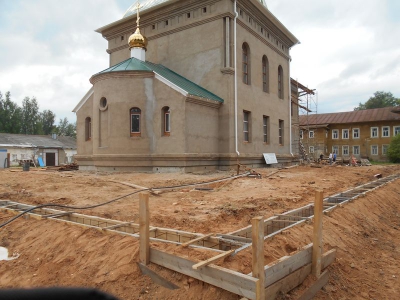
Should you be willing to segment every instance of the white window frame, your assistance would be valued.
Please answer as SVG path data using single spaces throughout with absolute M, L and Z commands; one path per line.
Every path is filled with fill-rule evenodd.
M 333 129 L 332 132 L 332 139 L 339 139 L 339 130 L 337 129 Z
M 360 146 L 358 145 L 354 145 L 353 148 L 353 154 L 356 155 L 360 155 Z M 357 148 L 357 152 L 356 150 Z
M 243 125 L 244 141 L 245 143 L 249 143 L 250 141 L 250 112 L 248 111 L 243 111 Z
M 342 139 L 349 139 L 349 129 L 342 129 Z M 347 138 L 345 135 L 347 132 Z
M 348 145 L 344 145 L 343 147 L 342 145 L 342 155 L 344 156 L 346 156 L 344 155 L 349 156 L 349 146 Z M 348 153 L 345 153 L 346 152 Z
M 379 138 L 379 127 L 371 127 L 370 130 L 370 137 L 373 138 Z M 373 135 L 374 132 L 376 132 L 376 136 Z
M 309 146 L 309 153 L 314 153 L 314 146 Z
M 389 147 L 389 145 L 387 144 L 383 144 L 382 147 L 382 155 L 385 156 L 387 155 L 387 151 Z
M 393 137 L 397 135 L 398 134 L 400 134 L 400 126 L 393 126 Z
M 352 133 L 353 140 L 354 139 L 359 139 L 360 137 L 360 129 L 358 128 L 353 128 Z M 356 134 L 357 132 L 357 136 L 355 136 Z
M 315 134 L 314 136 L 314 130 L 310 130 L 309 133 L 309 138 L 314 138 Z
M 335 155 L 339 155 L 339 146 L 335 145 L 333 146 L 332 147 L 332 154 L 335 153 L 337 154 Z
M 378 154 L 378 145 L 371 145 L 371 153 L 370 151 L 371 155 L 377 156 Z M 377 151 L 374 151 L 375 150 Z
M 388 126 L 382 126 L 382 130 L 381 137 L 390 137 L 390 127 Z M 386 132 L 386 136 L 385 133 L 385 131 Z M 385 130 L 386 128 L 386 131 Z

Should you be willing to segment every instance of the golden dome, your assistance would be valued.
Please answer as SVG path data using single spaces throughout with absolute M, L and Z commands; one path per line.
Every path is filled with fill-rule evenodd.
M 129 38 L 128 43 L 129 45 L 129 49 L 131 49 L 135 47 L 142 48 L 146 50 L 148 42 L 146 37 L 141 34 L 140 31 L 139 27 L 138 26 L 136 30 Z

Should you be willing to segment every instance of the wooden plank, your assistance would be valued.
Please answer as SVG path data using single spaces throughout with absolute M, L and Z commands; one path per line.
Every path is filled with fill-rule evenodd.
M 329 280 L 329 272 L 327 269 L 326 271 L 321 274 L 321 275 L 313 285 L 298 298 L 298 300 L 309 300 L 313 299 L 313 298 L 321 288 L 327 284 Z
M 258 278 L 259 282 L 257 283 L 256 298 L 258 300 L 265 300 L 265 292 L 264 285 L 265 281 L 264 262 L 264 217 L 256 217 L 251 220 L 252 228 L 252 273 L 253 277 Z
M 204 261 L 202 261 L 192 266 L 193 269 L 196 270 L 200 268 L 204 267 L 222 258 L 224 258 L 230 255 L 234 252 L 234 250 L 230 250 L 215 256 L 211 258 Z
M 244 243 L 250 243 L 253 241 L 249 238 L 246 238 L 238 236 L 236 236 L 225 234 L 217 234 L 217 237 L 220 237 L 227 240 L 232 240 Z
M 276 216 L 286 217 L 291 218 L 306 219 L 310 218 L 308 217 L 304 217 L 293 215 L 277 214 Z
M 280 222 L 295 223 L 299 221 L 297 220 L 298 221 L 292 220 L 272 220 L 272 222 Z
M 306 264 L 311 263 L 312 251 L 312 243 L 302 248 L 304 249 L 298 252 L 291 256 L 285 256 L 276 261 L 271 264 L 264 266 L 265 278 L 265 287 L 270 285 L 288 275 L 293 271 L 300 268 Z M 250 273 L 249 276 L 252 276 L 252 273 Z
M 130 225 L 134 222 L 124 222 L 126 223 L 122 223 L 113 225 L 106 227 L 101 228 L 104 230 L 106 230 L 115 229 L 119 227 Z
M 189 245 L 205 239 L 207 239 L 213 235 L 213 233 L 212 233 L 205 235 L 191 240 L 182 244 L 182 247 L 186 247 L 189 246 Z
M 296 270 L 291 272 L 288 276 L 284 277 L 278 281 L 273 284 L 266 287 L 266 294 L 269 298 L 267 299 L 272 299 L 276 298 L 279 293 L 286 293 L 303 283 L 303 282 L 310 273 L 311 275 L 312 266 L 311 259 L 310 262 L 302 267 Z M 325 268 L 333 262 L 336 256 L 336 249 L 333 249 L 322 255 L 322 267 Z
M 322 228 L 323 206 L 323 191 L 315 191 L 314 217 L 313 240 L 312 264 L 312 272 L 314 276 L 319 277 L 321 274 L 321 256 L 323 251 L 322 232 Z
M 281 293 L 285 294 L 296 287 L 302 283 L 311 272 L 311 263 L 310 263 L 293 272 L 289 275 L 282 279 L 267 287 L 265 290 L 266 295 L 268 295 L 268 299 L 274 299 Z
M 146 275 L 150 277 L 154 283 L 158 284 L 158 285 L 162 286 L 171 290 L 179 289 L 179 287 L 171 282 L 167 280 L 146 266 L 140 263 L 137 263 L 143 275 Z
M 61 212 L 63 213 L 58 213 L 47 215 L 43 215 L 42 218 L 51 218 L 63 216 L 68 215 L 70 215 L 74 212 Z
M 145 265 L 149 264 L 150 260 L 149 243 L 149 206 L 148 208 L 149 200 L 149 193 L 139 193 L 139 219 L 140 247 L 139 252 L 140 262 Z
M 233 271 L 225 268 L 213 265 L 209 265 L 196 271 L 191 268 L 196 263 L 185 258 L 179 257 L 150 247 L 150 261 L 156 264 L 202 281 L 249 299 L 255 299 L 255 294 L 257 279 L 238 272 Z

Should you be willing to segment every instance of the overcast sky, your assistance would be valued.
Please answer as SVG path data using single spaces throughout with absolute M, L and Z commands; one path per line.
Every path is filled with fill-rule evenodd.
M 320 113 L 350 111 L 360 102 L 364 102 L 378 90 L 392 92 L 396 97 L 400 97 L 400 0 L 267 0 L 268 8 L 302 43 L 292 48 L 291 77 L 318 92 L 318 106 L 310 107 Z M 25 96 L 36 96 L 41 110 L 49 109 L 56 113 L 57 119 L 67 117 L 70 122 L 75 122 L 76 116 L 71 111 L 91 86 L 88 80 L 92 75 L 108 67 L 107 42 L 94 30 L 121 18 L 126 10 L 136 0 L 0 0 L 0 90 L 3 94 L 7 91 L 11 92 L 13 101 L 21 104 Z

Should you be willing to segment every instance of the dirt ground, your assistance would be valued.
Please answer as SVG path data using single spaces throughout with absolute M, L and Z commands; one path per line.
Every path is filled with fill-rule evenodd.
M 8 248 L 10 253 L 20 253 L 19 258 L 11 261 L 0 261 L 0 288 L 59 286 L 77 286 L 94 287 L 113 294 L 122 300 L 143 299 L 240 299 L 240 297 L 172 271 L 150 264 L 153 270 L 180 287 L 173 292 L 155 284 L 146 276 L 142 276 L 136 264 L 138 260 L 138 240 L 131 237 L 104 233 L 98 231 L 60 222 L 21 218 L 0 229 L 0 246 Z M 163 191 L 158 195 L 150 195 L 151 226 L 155 226 L 204 233 L 227 233 L 248 226 L 255 215 L 269 217 L 313 202 L 316 189 L 323 190 L 325 197 L 376 179 L 373 175 L 380 173 L 384 176 L 400 172 L 400 165 L 363 167 L 325 166 L 318 168 L 303 166 L 286 169 L 255 169 L 262 175 L 262 179 L 247 177 L 201 186 L 201 190 L 190 187 L 178 188 Z M 331 274 L 329 283 L 314 299 L 397 299 L 400 294 L 400 179 L 336 210 L 329 216 L 324 216 L 324 240 L 325 250 L 337 248 L 337 260 L 329 267 Z M 134 188 L 116 182 L 124 182 L 146 187 L 175 186 L 209 181 L 232 176 L 235 172 L 216 172 L 204 174 L 175 174 L 107 173 L 41 171 L 17 172 L 3 169 L 0 173 L 0 200 L 10 200 L 28 204 L 54 203 L 73 206 L 84 206 L 102 203 L 133 192 Z M 312 238 L 311 224 L 291 229 L 284 235 L 278 235 L 265 244 L 265 265 L 310 243 Z M 138 222 L 138 195 L 136 194 L 104 206 L 76 212 L 117 220 Z M 251 273 L 251 248 L 234 257 L 217 263 L 222 266 L 245 273 Z M 190 249 L 182 251 L 180 247 L 151 242 L 151 246 L 195 259 L 207 259 L 216 253 Z M 296 299 L 312 280 L 311 275 L 302 286 L 286 295 L 281 295 L 281 299 Z M 0 211 L 0 223 L 7 221 L 12 215 Z

